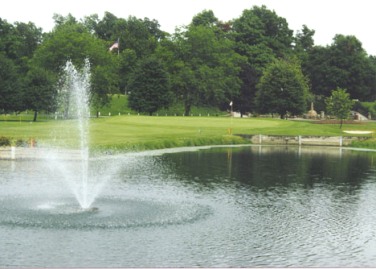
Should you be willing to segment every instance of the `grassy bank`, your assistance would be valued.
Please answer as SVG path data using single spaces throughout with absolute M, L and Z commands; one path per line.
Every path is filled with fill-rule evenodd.
M 309 135 L 332 136 L 348 135 L 342 130 L 376 130 L 376 123 L 346 124 L 340 130 L 338 124 L 316 124 L 309 121 L 300 121 L 273 119 L 249 118 L 202 117 L 128 116 L 110 116 L 90 119 L 90 148 L 101 149 L 126 150 L 127 151 L 187 146 L 222 144 L 237 144 L 250 142 L 231 134 L 254 134 L 277 135 Z M 58 144 L 62 141 L 67 141 L 68 145 L 74 146 L 75 139 L 73 130 L 77 124 L 72 120 L 48 120 L 32 123 L 28 121 L 0 121 L 0 136 L 10 137 L 14 140 L 20 139 L 27 140 L 31 138 L 36 139 L 39 145 L 50 144 Z M 369 135 L 370 139 L 356 145 L 360 147 L 376 148 L 376 141 Z

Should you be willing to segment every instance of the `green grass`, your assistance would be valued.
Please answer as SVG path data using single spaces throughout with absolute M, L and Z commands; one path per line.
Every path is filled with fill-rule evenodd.
M 342 130 L 376 130 L 376 123 L 350 124 L 344 124 L 341 131 L 338 124 L 316 124 L 309 121 L 298 121 L 274 119 L 252 118 L 203 117 L 145 116 L 123 116 L 102 117 L 90 119 L 90 146 L 94 149 L 109 149 L 123 151 L 132 151 L 173 147 L 221 144 L 237 144 L 249 142 L 237 136 L 230 134 L 230 128 L 232 134 L 243 134 L 288 135 L 292 136 L 301 135 L 309 135 L 332 136 L 346 135 Z M 0 136 L 10 137 L 14 140 L 20 139 L 27 140 L 31 138 L 36 139 L 39 145 L 50 144 L 58 144 L 67 138 L 68 145 L 74 146 L 75 137 L 69 131 L 75 128 L 75 120 L 46 120 L 39 122 L 34 122 L 14 120 L 0 121 Z M 365 147 L 376 147 L 376 141 L 371 136 Z

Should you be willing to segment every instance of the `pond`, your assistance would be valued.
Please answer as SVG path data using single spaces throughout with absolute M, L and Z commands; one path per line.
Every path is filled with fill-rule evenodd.
M 261 266 L 274 267 L 292 266 L 297 267 L 360 267 L 376 266 L 376 229 L 376 173 L 375 152 L 339 148 L 266 146 L 243 146 L 239 147 L 218 147 L 160 151 L 105 157 L 95 161 L 94 166 L 100 166 L 109 177 L 89 210 L 78 210 L 75 199 L 66 183 L 43 160 L 23 161 L 0 161 L 0 267 L 257 267 Z M 113 165 L 119 169 L 107 169 Z

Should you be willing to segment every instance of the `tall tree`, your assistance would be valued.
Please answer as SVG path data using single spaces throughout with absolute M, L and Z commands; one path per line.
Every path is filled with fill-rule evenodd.
M 129 82 L 131 80 L 138 62 L 137 56 L 134 50 L 128 49 L 124 49 L 121 54 L 120 52 L 118 59 L 119 67 L 119 88 L 121 93 L 127 94 Z
M 20 77 L 19 77 L 17 68 L 13 61 L 6 57 L 4 53 L 0 52 L 0 113 L 6 113 L 14 111 L 18 112 L 24 110 L 24 93 L 22 90 L 22 86 Z
M 305 25 L 303 25 L 301 31 L 298 31 L 294 39 L 295 39 L 295 49 L 299 51 L 307 51 L 311 50 L 314 46 L 314 41 L 313 37 L 315 33 L 315 30 L 310 29 Z
M 314 47 L 314 41 L 313 37 L 315 33 L 315 30 L 310 29 L 305 25 L 303 25 L 302 30 L 298 31 L 295 36 L 294 39 L 294 51 L 295 55 L 299 58 L 302 64 L 302 68 L 303 72 L 306 76 L 307 73 L 306 71 L 306 67 L 308 60 L 309 54 L 312 50 Z
M 304 68 L 311 81 L 313 93 L 317 95 L 330 96 L 332 89 L 338 88 L 346 88 L 351 97 L 355 99 L 359 99 L 363 101 L 371 101 L 376 92 L 376 86 L 375 67 L 370 57 L 368 57 L 360 41 L 353 36 L 336 35 L 331 45 L 324 47 L 315 47 L 309 52 L 309 56 Z
M 252 106 L 256 92 L 256 86 L 266 66 L 277 58 L 289 56 L 292 52 L 293 31 L 289 29 L 287 21 L 284 18 L 280 17 L 273 11 L 268 10 L 265 6 L 254 6 L 252 9 L 244 10 L 241 17 L 233 21 L 233 30 L 237 48 L 236 51 L 247 58 L 247 63 L 242 65 L 241 78 L 243 83 L 241 89 L 240 95 L 234 103 L 236 109 L 240 110 L 241 114 L 254 110 Z
M 376 83 L 375 78 L 375 74 L 369 74 L 368 72 L 371 68 L 369 60 L 366 51 L 363 49 L 362 44 L 355 36 L 350 36 L 336 35 L 333 43 L 331 47 L 331 58 L 332 64 L 341 70 L 347 76 L 344 76 L 342 81 L 336 86 L 347 89 L 352 98 L 363 100 L 368 100 L 372 93 L 371 92 L 375 90 Z
M 52 32 L 46 35 L 44 42 L 38 47 L 30 64 L 32 68 L 47 70 L 53 73 L 57 79 L 68 60 L 72 61 L 76 68 L 81 69 L 85 63 L 85 59 L 89 59 L 91 65 L 92 79 L 92 95 L 96 105 L 104 105 L 109 102 L 108 95 L 109 94 L 118 92 L 118 88 L 113 85 L 118 85 L 118 72 L 117 57 L 109 53 L 107 43 L 97 38 L 92 34 L 88 30 L 82 23 L 77 23 L 75 19 L 70 17 L 65 20 L 61 19 Z M 55 93 L 52 89 L 49 96 L 47 93 L 44 98 L 52 100 Z
M 168 74 L 163 65 L 156 58 L 153 57 L 147 58 L 141 61 L 137 69 L 129 86 L 130 93 L 129 98 L 129 106 L 133 109 L 139 112 L 147 112 L 150 116 L 159 109 L 167 107 L 171 103 L 172 97 L 170 89 Z
M 8 47 L 7 54 L 8 52 L 8 57 L 15 61 L 15 62 L 19 68 L 19 72 L 24 75 L 27 73 L 28 69 L 27 63 L 32 57 L 34 52 L 39 45 L 42 41 L 42 29 L 37 27 L 31 22 L 27 23 L 16 22 L 13 28 L 13 32 L 11 36 L 11 41 Z
M 42 39 L 42 30 L 30 22 L 28 23 L 23 23 L 17 22 L 13 25 L 4 20 L 0 19 L 0 49 L 1 53 L 0 58 L 1 64 L 0 87 L 0 99 L 2 99 L 0 108 L 7 112 L 18 112 L 24 110 L 27 103 L 24 98 L 28 95 L 28 89 L 25 85 L 25 78 L 28 71 L 28 62 Z
M 256 97 L 256 104 L 260 113 L 278 113 L 282 119 L 287 113 L 291 113 L 293 115 L 297 115 L 303 113 L 307 108 L 307 99 L 309 94 L 309 90 L 306 78 L 304 76 L 299 65 L 295 61 L 277 60 L 269 65 L 266 69 L 257 86 L 258 90 Z
M 34 111 L 34 116 L 33 121 L 37 121 L 38 112 L 43 111 L 50 112 L 54 112 L 56 108 L 56 98 L 57 92 L 55 88 L 55 84 L 56 78 L 53 73 L 41 68 L 37 67 L 33 67 L 28 71 L 26 78 L 26 86 L 28 90 L 26 95 L 24 99 L 25 99 L 28 109 Z
M 184 31 L 177 31 L 174 36 L 173 43 L 167 42 L 163 43 L 165 51 L 171 51 L 162 56 L 170 55 L 168 67 L 172 77 L 173 88 L 175 89 L 177 99 L 183 101 L 185 108 L 184 115 L 190 115 L 190 110 L 192 105 L 203 104 L 217 106 L 224 102 L 228 103 L 239 91 L 241 82 L 238 77 L 240 66 L 242 59 L 234 50 L 234 45 L 233 41 L 218 33 L 218 28 L 200 25 L 196 26 L 191 25 Z

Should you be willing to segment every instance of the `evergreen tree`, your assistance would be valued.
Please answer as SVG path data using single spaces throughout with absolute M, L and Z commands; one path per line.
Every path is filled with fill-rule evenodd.
M 170 90 L 169 80 L 167 71 L 164 68 L 160 61 L 153 57 L 149 58 L 146 58 L 140 62 L 138 67 L 136 69 L 129 86 L 130 95 L 129 96 L 129 106 L 134 110 L 141 112 L 145 112 L 151 115 L 161 108 L 166 108 L 171 103 L 172 97 Z

